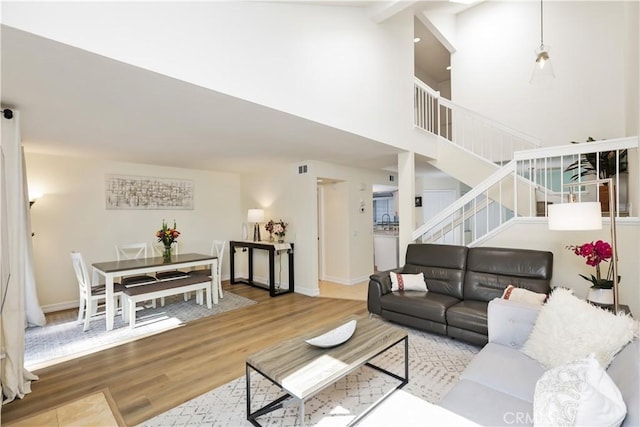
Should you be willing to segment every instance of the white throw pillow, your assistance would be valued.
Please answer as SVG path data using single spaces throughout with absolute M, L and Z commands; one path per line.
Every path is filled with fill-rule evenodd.
M 391 272 L 390 273 L 392 284 L 391 290 L 394 292 L 401 291 L 427 291 L 426 282 L 425 282 L 423 273 L 415 274 L 403 274 Z
M 505 299 L 529 304 L 538 305 L 543 305 L 547 295 L 543 293 L 537 293 L 523 288 L 519 288 L 513 285 L 508 285 L 505 289 L 501 298 Z
M 542 306 L 532 331 L 522 350 L 527 355 L 536 360 L 548 369 L 585 357 L 593 353 L 604 369 L 608 366 L 616 354 L 628 343 L 633 339 L 637 325 L 631 317 L 622 313 L 616 315 L 606 310 L 597 307 L 575 297 L 570 289 L 556 288 L 551 294 L 546 304 Z
M 620 391 L 592 354 L 589 357 L 571 362 L 546 371 L 536 384 L 533 404 L 534 426 L 619 426 L 625 418 L 627 409 Z

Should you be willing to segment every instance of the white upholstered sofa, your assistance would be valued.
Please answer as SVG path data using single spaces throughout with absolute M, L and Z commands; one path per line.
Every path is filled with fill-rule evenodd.
M 520 351 L 531 334 L 541 307 L 517 303 L 496 298 L 488 304 L 488 315 L 489 343 L 476 355 L 461 376 L 460 380 L 442 399 L 439 405 L 478 424 L 489 426 L 522 426 L 533 425 L 534 417 L 533 403 L 537 380 L 545 373 L 545 368 L 539 363 Z M 606 371 L 619 390 L 626 405 L 626 415 L 621 425 L 626 427 L 640 426 L 640 342 L 637 337 L 626 345 L 615 356 Z M 592 425 L 600 425 L 594 421 Z

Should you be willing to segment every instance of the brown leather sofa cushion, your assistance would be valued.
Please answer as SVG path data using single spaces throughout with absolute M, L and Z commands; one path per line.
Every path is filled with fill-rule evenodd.
M 422 272 L 425 278 L 429 292 L 434 292 L 454 297 L 458 299 L 463 299 L 463 282 L 467 257 L 468 248 L 463 246 L 442 245 L 432 244 L 411 244 L 407 246 L 406 263 L 403 269 L 402 273 L 415 274 Z
M 430 292 L 407 291 L 403 292 L 393 292 L 383 296 L 380 303 L 383 310 L 388 311 L 401 313 L 418 318 L 430 320 L 441 323 L 445 323 L 447 309 L 460 301 L 459 299 L 446 295 Z
M 448 309 L 446 314 L 447 324 L 461 329 L 468 330 L 480 333 L 484 335 L 488 335 L 487 318 L 487 309 L 488 303 L 483 301 L 464 300 Z
M 483 247 L 469 248 L 467 260 L 467 269 L 464 280 L 464 299 L 483 301 L 487 302 L 496 297 L 500 297 L 507 286 L 512 285 L 540 293 L 549 294 L 553 265 L 553 254 L 550 252 L 521 249 Z

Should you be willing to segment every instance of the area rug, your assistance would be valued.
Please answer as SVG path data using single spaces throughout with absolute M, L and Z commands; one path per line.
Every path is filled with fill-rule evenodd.
M 480 348 L 446 337 L 407 328 L 409 335 L 409 383 L 402 389 L 432 403 L 438 403 L 442 397 L 459 379 L 459 375 Z M 330 426 L 344 426 L 398 384 L 399 382 L 365 365 L 305 402 L 305 425 L 325 427 Z M 246 419 L 246 384 L 243 376 L 147 421 L 140 425 L 146 427 L 187 426 L 199 426 L 234 427 L 251 425 Z M 281 396 L 277 387 L 259 375 L 251 373 L 252 411 Z M 257 419 L 264 426 L 298 426 L 298 405 L 292 403 L 287 407 L 281 408 Z M 373 363 L 397 374 L 404 374 L 404 350 L 401 344 L 374 359 Z
M 178 327 L 190 321 L 255 304 L 257 302 L 227 291 L 217 304 L 213 304 L 212 309 L 208 309 L 206 305 L 197 304 L 194 296 L 185 302 L 182 294 L 166 297 L 164 307 L 146 308 L 137 312 L 136 328 L 132 329 L 118 315 L 114 320 L 114 329 L 106 332 L 106 321 L 104 317 L 95 319 L 90 322 L 90 329 L 83 333 L 83 324 L 77 324 L 75 320 L 38 327 L 28 328 L 25 332 L 25 367 L 30 370 L 39 369 L 65 360 L 108 348 Z

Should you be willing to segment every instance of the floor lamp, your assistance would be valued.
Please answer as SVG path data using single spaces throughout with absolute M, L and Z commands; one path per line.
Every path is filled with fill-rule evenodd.
M 591 185 L 597 185 L 606 184 L 609 188 L 609 207 L 612 256 L 611 260 L 613 269 L 613 307 L 614 313 L 618 313 L 619 306 L 618 289 L 618 255 L 616 233 L 616 218 L 615 191 L 614 180 L 611 178 L 566 184 L 562 187 L 569 187 L 570 203 L 552 204 L 548 205 L 548 226 L 549 230 L 564 230 L 569 231 L 592 230 L 602 229 L 602 223 L 601 202 L 575 202 L 574 197 L 573 188 Z

